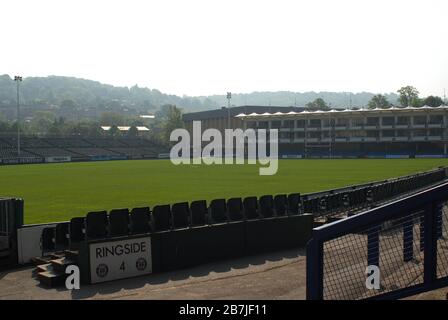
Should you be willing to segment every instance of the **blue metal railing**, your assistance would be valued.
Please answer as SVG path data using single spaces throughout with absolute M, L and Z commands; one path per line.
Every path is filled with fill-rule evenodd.
M 307 299 L 394 299 L 401 298 L 448 285 L 448 212 L 446 204 L 448 200 L 448 182 L 418 193 L 345 219 L 313 229 L 313 236 L 307 246 Z M 379 266 L 381 287 L 379 290 L 366 288 L 366 268 L 369 264 Z

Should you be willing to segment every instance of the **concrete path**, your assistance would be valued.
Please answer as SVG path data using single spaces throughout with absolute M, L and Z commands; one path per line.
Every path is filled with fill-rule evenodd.
M 38 281 L 33 276 L 34 268 L 30 267 L 12 271 L 0 273 L 0 299 L 143 299 L 305 299 L 306 289 L 306 259 L 304 249 L 296 249 L 286 251 L 249 257 L 205 265 L 194 268 L 173 272 L 152 275 L 100 284 L 83 286 L 78 290 L 69 291 L 64 288 L 56 289 L 48 289 L 40 286 Z

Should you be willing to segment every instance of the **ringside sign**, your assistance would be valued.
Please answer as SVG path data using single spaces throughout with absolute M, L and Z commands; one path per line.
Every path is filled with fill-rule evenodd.
M 91 283 L 96 283 L 119 279 L 127 278 L 152 273 L 151 241 L 151 237 L 140 237 L 142 238 L 127 239 L 123 240 L 97 243 L 93 243 L 89 245 L 90 264 L 90 273 Z

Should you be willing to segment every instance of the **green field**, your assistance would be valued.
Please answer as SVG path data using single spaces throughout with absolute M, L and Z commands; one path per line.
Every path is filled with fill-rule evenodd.
M 367 160 L 280 160 L 278 173 L 273 176 L 259 176 L 257 165 L 185 165 L 175 166 L 168 160 L 147 160 L 21 165 L 0 167 L 0 196 L 22 197 L 25 201 L 25 223 L 36 223 L 66 220 L 75 216 L 83 216 L 89 211 L 117 208 L 130 208 L 140 206 L 149 206 L 202 199 L 210 200 L 216 198 L 243 197 L 243 196 L 298 192 L 305 193 L 404 175 L 419 171 L 427 170 L 443 165 L 448 165 L 448 159 L 371 159 Z

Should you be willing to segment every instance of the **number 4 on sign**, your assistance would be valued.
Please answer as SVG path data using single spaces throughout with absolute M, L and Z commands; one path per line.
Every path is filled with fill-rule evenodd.
M 125 262 L 123 261 L 120 266 L 120 270 L 125 271 Z

